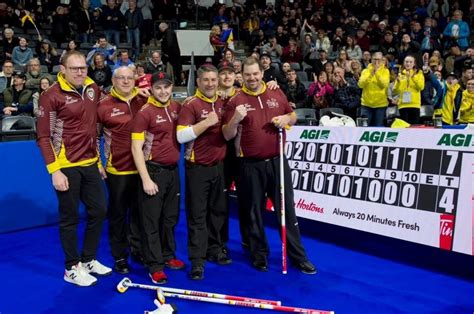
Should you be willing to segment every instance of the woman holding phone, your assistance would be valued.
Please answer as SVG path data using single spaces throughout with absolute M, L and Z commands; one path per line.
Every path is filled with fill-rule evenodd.
M 398 105 L 401 119 L 411 124 L 419 124 L 420 116 L 421 96 L 421 92 L 424 88 L 425 82 L 424 76 L 422 71 L 416 68 L 415 58 L 410 55 L 405 57 L 403 64 L 397 77 L 394 86 L 394 94 L 399 95 L 399 100 Z

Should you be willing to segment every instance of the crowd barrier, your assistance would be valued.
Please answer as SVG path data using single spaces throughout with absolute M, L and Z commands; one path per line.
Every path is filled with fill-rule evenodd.
M 0 143 L 0 158 L 3 166 L 0 183 L 0 233 L 8 232 L 55 223 L 58 221 L 58 209 L 57 199 L 51 181 L 51 177 L 47 172 L 42 155 L 35 141 L 17 141 L 15 142 L 6 142 Z M 184 178 L 182 175 L 181 180 L 181 188 L 184 192 Z M 180 172 L 182 173 L 183 162 L 180 160 Z M 184 208 L 184 200 L 182 197 L 181 204 L 181 208 Z
M 57 202 L 54 190 L 51 181 L 51 177 L 47 172 L 44 162 L 39 149 L 34 141 L 19 141 L 17 142 L 6 142 L 0 143 L 0 159 L 3 165 L 0 183 L 0 232 L 6 232 L 54 223 L 58 221 L 57 208 Z

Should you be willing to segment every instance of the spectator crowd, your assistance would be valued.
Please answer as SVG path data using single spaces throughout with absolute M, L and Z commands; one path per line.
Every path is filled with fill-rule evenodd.
M 328 107 L 335 112 L 343 113 L 353 118 L 366 117 L 370 126 L 388 125 L 390 114 L 412 124 L 426 123 L 437 116 L 446 124 L 474 122 L 472 96 L 474 60 L 474 47 L 469 33 L 473 25 L 474 1 L 469 2 L 436 0 L 424 1 L 363 1 L 332 1 L 328 0 L 306 1 L 291 1 L 285 0 L 267 4 L 251 1 L 242 4 L 235 1 L 230 7 L 215 2 L 210 41 L 216 53 L 213 60 L 241 61 L 233 57 L 227 43 L 222 40 L 222 30 L 231 27 L 241 40 L 245 41 L 254 56 L 259 58 L 265 70 L 265 82 L 275 80 L 283 90 L 294 108 L 314 109 L 315 118 Z

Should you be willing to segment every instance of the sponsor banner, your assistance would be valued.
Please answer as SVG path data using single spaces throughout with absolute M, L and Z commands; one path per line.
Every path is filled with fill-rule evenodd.
M 427 212 L 414 213 L 408 209 L 392 207 L 381 208 L 379 205 L 367 202 L 355 200 L 349 202 L 339 197 L 324 195 L 315 196 L 314 194 L 306 192 L 295 193 L 295 207 L 297 215 L 305 218 L 360 230 L 433 246 L 438 246 L 440 240 L 438 235 L 440 220 L 439 215 L 433 215 Z M 432 237 L 433 233 L 436 237 Z
M 288 132 L 285 152 L 289 162 L 295 196 L 295 207 L 298 216 L 441 248 L 473 255 L 474 250 L 474 202 L 474 151 L 473 147 L 474 131 L 469 130 L 414 129 L 356 128 L 326 128 L 297 126 Z

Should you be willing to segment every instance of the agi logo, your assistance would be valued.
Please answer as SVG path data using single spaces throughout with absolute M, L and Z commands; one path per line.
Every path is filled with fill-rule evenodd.
M 380 143 L 384 142 L 389 143 L 395 143 L 397 140 L 398 136 L 398 132 L 391 132 L 369 131 L 365 131 L 359 140 L 361 142 Z
M 299 138 L 302 139 L 314 139 L 327 140 L 329 137 L 330 131 L 328 130 L 324 130 L 306 129 L 302 131 Z
M 449 146 L 460 147 L 465 146 L 463 147 L 468 147 L 473 145 L 472 140 L 472 134 L 443 134 L 437 144 L 439 146 Z

